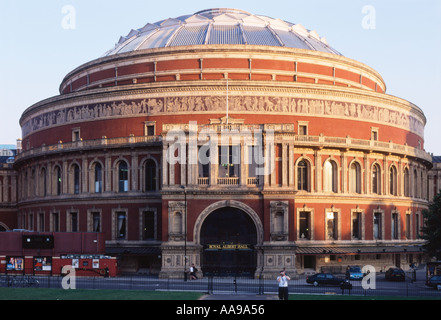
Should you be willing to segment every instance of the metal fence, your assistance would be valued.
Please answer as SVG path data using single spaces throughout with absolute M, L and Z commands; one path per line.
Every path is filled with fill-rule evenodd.
M 66 289 L 66 286 L 74 289 L 132 290 L 167 291 L 191 291 L 209 294 L 223 294 L 278 295 L 278 285 L 276 280 L 243 278 L 237 277 L 206 277 L 196 280 L 170 279 L 160 279 L 156 277 L 135 275 L 129 275 L 112 278 L 90 277 L 80 277 L 70 278 L 57 276 L 0 275 L 0 287 L 19 288 L 51 288 Z M 350 281 L 352 289 L 343 289 L 339 286 L 321 285 L 316 287 L 306 283 L 306 276 L 299 276 L 289 282 L 289 294 L 334 295 L 384 296 L 393 297 L 441 297 L 441 291 L 425 286 L 425 279 L 421 277 L 415 281 L 410 276 L 403 282 L 392 282 L 384 280 L 384 274 L 375 277 L 375 288 L 364 288 L 362 281 Z

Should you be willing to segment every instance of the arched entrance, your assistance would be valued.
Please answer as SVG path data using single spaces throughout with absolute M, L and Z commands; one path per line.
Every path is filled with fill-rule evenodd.
M 222 207 L 211 212 L 203 221 L 200 230 L 200 243 L 203 247 L 201 262 L 201 267 L 204 275 L 213 275 L 226 276 L 230 275 L 249 276 L 254 276 L 257 264 L 257 255 L 254 247 L 258 242 L 257 228 L 253 220 L 249 214 L 238 208 L 234 207 Z

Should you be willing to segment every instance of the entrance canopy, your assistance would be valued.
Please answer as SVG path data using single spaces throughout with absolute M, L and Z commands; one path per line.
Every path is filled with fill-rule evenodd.
M 335 254 L 374 254 L 397 253 L 422 253 L 423 251 L 422 246 L 416 245 L 414 246 L 352 246 L 348 247 L 336 246 L 316 246 L 312 247 L 306 246 L 300 246 L 296 247 L 296 255 L 312 255 Z

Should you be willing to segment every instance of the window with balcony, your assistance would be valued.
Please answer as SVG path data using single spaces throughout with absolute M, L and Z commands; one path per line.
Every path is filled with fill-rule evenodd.
M 219 151 L 218 184 L 238 184 L 240 173 L 240 145 L 231 145 L 229 146 L 219 146 Z
M 248 184 L 258 184 L 258 180 L 261 173 L 262 172 L 264 163 L 263 158 L 263 151 L 261 146 L 249 146 L 248 149 Z
M 198 184 L 207 185 L 209 184 L 210 170 L 211 161 L 210 156 L 210 147 L 207 145 L 203 145 L 198 148 Z

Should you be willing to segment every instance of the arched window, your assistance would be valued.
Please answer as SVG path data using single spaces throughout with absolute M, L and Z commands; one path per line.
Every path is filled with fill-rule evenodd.
M 338 183 L 337 178 L 337 166 L 334 161 L 329 160 L 324 163 L 323 176 L 323 188 L 325 192 L 337 192 L 337 187 Z
M 354 162 L 350 165 L 349 176 L 349 192 L 354 193 L 361 193 L 361 168 L 359 164 L 360 163 Z
M 414 179 L 413 184 L 414 188 L 414 192 L 413 196 L 416 197 L 418 197 L 418 185 L 419 187 L 418 180 L 418 176 L 416 168 L 414 171 Z
M 46 168 L 42 168 L 40 174 L 40 184 L 41 182 L 40 191 L 40 195 L 44 197 L 47 195 L 47 179 Z
M 374 164 L 374 165 L 372 168 L 372 193 L 377 194 L 381 194 L 381 169 L 379 165 L 378 164 Z
M 75 164 L 73 167 L 73 193 L 75 194 L 79 194 L 80 192 L 80 170 L 79 166 Z
M 307 191 L 309 190 L 308 177 L 308 165 L 306 161 L 302 160 L 298 163 L 297 168 L 297 179 L 298 187 L 297 185 L 298 190 L 303 190 Z
M 121 192 L 127 192 L 128 190 L 128 166 L 126 162 L 124 161 L 120 161 L 118 167 L 118 182 L 119 180 L 118 187 L 118 191 Z
M 103 182 L 102 177 L 102 167 L 100 163 L 98 162 L 97 162 L 94 167 L 94 187 L 95 193 L 101 193 L 102 191 L 102 186 Z
M 390 167 L 389 180 L 389 191 L 391 195 L 397 195 L 397 171 L 394 165 Z
M 408 168 L 405 168 L 404 171 L 404 196 L 406 197 L 410 197 L 410 184 L 409 182 L 410 176 Z
M 55 180 L 56 191 L 56 195 L 61 195 L 62 191 L 62 177 L 61 168 L 58 166 L 56 166 L 55 169 L 55 176 L 56 182 Z
M 157 180 L 156 167 L 156 163 L 151 159 L 150 159 L 146 161 L 145 166 L 145 191 L 153 191 L 157 190 Z

